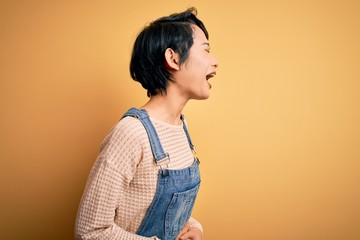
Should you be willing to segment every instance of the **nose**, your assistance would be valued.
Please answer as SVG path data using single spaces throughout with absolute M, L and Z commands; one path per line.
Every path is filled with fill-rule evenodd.
M 213 67 L 217 68 L 219 64 L 217 59 L 214 55 L 213 57 L 212 66 L 215 66 Z

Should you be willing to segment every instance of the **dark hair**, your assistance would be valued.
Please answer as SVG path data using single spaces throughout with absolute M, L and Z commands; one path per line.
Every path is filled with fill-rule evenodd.
M 134 44 L 130 64 L 130 74 L 132 78 L 140 83 L 147 91 L 148 97 L 158 94 L 166 93 L 166 88 L 169 80 L 172 81 L 172 75 L 165 67 L 165 58 L 164 54 L 166 49 L 170 48 L 180 56 L 179 64 L 183 64 L 188 58 L 189 54 L 189 50 L 193 44 L 193 31 L 191 24 L 197 25 L 204 33 L 207 39 L 210 37 L 202 21 L 197 18 L 197 10 L 194 8 L 190 8 L 185 11 L 180 13 L 176 13 L 169 16 L 160 18 L 152 22 L 141 31 L 137 37 Z

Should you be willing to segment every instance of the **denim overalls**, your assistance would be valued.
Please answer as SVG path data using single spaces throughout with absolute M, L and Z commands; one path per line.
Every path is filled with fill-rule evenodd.
M 190 217 L 199 188 L 200 184 L 199 161 L 194 156 L 194 163 L 189 167 L 178 170 L 173 170 L 160 167 L 158 177 L 157 189 L 153 200 L 137 232 L 138 235 L 149 237 L 155 236 L 163 240 L 174 240 L 184 225 Z M 130 116 L 135 117 L 141 121 L 147 132 L 156 164 L 160 166 L 159 164 L 170 160 L 169 156 L 164 151 L 157 133 L 152 123 L 146 110 L 140 110 L 132 107 L 123 117 Z M 183 127 L 191 149 L 195 150 L 184 122 L 183 116 L 181 116 Z

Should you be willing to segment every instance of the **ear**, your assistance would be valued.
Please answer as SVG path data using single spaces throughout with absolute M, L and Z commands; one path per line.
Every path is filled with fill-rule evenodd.
M 171 69 L 172 70 L 178 70 L 180 69 L 179 56 L 173 49 L 169 48 L 168 47 L 165 51 L 164 55 L 165 59 L 165 65 L 166 67 Z

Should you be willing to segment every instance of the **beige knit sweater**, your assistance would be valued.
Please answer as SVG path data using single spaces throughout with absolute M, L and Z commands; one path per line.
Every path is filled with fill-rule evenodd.
M 76 239 L 95 239 L 130 240 L 157 239 L 142 237 L 135 234 L 151 203 L 156 191 L 159 166 L 155 165 L 147 133 L 141 122 L 137 118 L 127 117 L 117 123 L 112 129 L 104 140 L 100 148 L 100 153 L 89 175 L 84 193 L 78 211 L 75 228 Z M 164 150 L 170 157 L 169 169 L 179 169 L 187 167 L 193 164 L 194 158 L 182 126 L 171 125 L 151 119 L 158 134 Z M 202 232 L 202 227 L 199 222 L 190 217 L 190 225 L 199 228 Z

